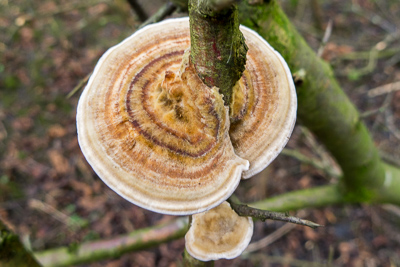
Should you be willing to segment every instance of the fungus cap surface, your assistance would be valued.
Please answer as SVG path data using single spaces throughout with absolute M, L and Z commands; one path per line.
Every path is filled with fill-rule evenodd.
M 106 184 L 123 197 L 137 205 L 152 211 L 168 214 L 179 215 L 198 213 L 218 205 L 232 194 L 240 181 L 242 172 L 248 168 L 248 161 L 235 155 L 229 136 L 229 119 L 227 109 L 223 104 L 222 96 L 218 93 L 217 88 L 210 88 L 203 84 L 190 63 L 188 55 L 184 58 L 184 51 L 190 46 L 187 32 L 181 30 L 188 25 L 187 20 L 170 20 L 143 28 L 121 43 L 104 54 L 97 65 L 79 101 L 77 115 L 78 141 L 87 160 L 98 175 Z
M 289 70 L 280 55 L 276 52 L 253 30 L 240 26 L 249 47 L 246 70 L 236 87 L 230 113 L 223 105 L 222 96 L 218 94 L 218 88 L 205 86 L 197 76 L 188 58 L 184 59 L 185 50 L 190 47 L 189 18 L 181 18 L 150 25 L 138 31 L 118 45 L 108 50 L 100 59 L 78 103 L 77 118 L 78 140 L 83 153 L 89 163 L 101 179 L 116 192 L 136 205 L 157 212 L 176 215 L 193 214 L 213 208 L 225 200 L 234 192 L 242 176 L 247 178 L 260 171 L 272 161 L 285 145 L 294 125 L 296 109 L 296 98 Z
M 233 210 L 228 202 L 223 202 L 222 204 L 212 209 L 202 213 L 196 214 L 192 216 L 192 223 L 190 228 L 185 237 L 185 246 L 190 255 L 200 260 L 205 261 L 223 259 L 231 259 L 237 257 L 245 250 L 249 243 L 253 234 L 253 221 L 251 217 L 241 217 Z
M 248 48 L 246 67 L 241 79 L 235 89 L 230 113 L 231 120 L 230 135 L 236 154 L 250 162 L 249 170 L 243 172 L 243 178 L 249 178 L 260 172 L 272 162 L 282 150 L 287 143 L 292 133 L 296 121 L 297 103 L 297 97 L 291 73 L 287 64 L 280 54 L 276 51 L 260 36 L 255 31 L 241 25 L 240 29 L 245 37 Z

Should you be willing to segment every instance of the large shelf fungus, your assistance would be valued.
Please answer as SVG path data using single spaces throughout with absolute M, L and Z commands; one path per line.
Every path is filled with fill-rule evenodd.
M 90 164 L 101 179 L 116 192 L 136 205 L 156 212 L 177 215 L 194 214 L 208 210 L 219 205 L 233 193 L 242 177 L 248 177 L 262 170 L 280 151 L 286 143 L 294 125 L 296 109 L 296 98 L 289 70 L 280 56 L 258 35 L 245 27 L 241 27 L 249 47 L 246 70 L 236 87 L 230 110 L 224 106 L 223 100 L 216 87 L 210 88 L 203 84 L 195 72 L 185 51 L 190 47 L 189 20 L 185 18 L 168 20 L 145 27 L 105 53 L 98 63 L 79 101 L 77 115 L 78 140 L 83 153 Z

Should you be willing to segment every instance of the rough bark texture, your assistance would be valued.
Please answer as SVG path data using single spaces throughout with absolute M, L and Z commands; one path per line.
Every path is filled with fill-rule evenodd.
M 63 247 L 35 253 L 35 255 L 39 262 L 44 266 L 68 266 L 91 262 L 92 262 L 104 259 L 115 258 L 120 256 L 127 252 L 136 251 L 156 246 L 163 243 L 183 237 L 187 230 L 188 224 L 186 218 L 181 218 L 163 225 L 155 226 L 135 231 L 124 236 L 117 237 L 113 239 L 90 242 L 75 245 L 72 247 Z
M 361 201 L 366 202 L 381 199 L 382 190 L 385 179 L 385 168 L 380 159 L 369 132 L 360 118 L 357 110 L 339 86 L 329 65 L 319 58 L 315 54 L 296 30 L 275 1 L 271 0 L 267 3 L 250 5 L 243 0 L 239 6 L 241 17 L 241 23 L 255 30 L 271 44 L 284 57 L 293 73 L 297 72 L 302 68 L 306 74 L 301 86 L 297 86 L 298 104 L 298 115 L 300 122 L 310 129 L 334 156 L 343 170 L 344 176 L 340 183 L 345 193 L 346 201 Z M 400 179 L 398 172 L 395 179 Z M 396 203 L 400 202 L 398 197 Z
M 247 205 L 234 203 L 233 201 L 229 201 L 232 208 L 239 216 L 251 217 L 254 219 L 263 221 L 270 220 L 281 221 L 310 227 L 314 229 L 323 226 L 310 221 L 301 219 L 284 213 L 258 209 L 251 207 Z
M 240 78 L 245 67 L 247 48 L 245 44 L 244 38 L 239 29 L 238 12 L 236 6 L 232 5 L 228 8 L 217 11 L 210 7 L 209 1 L 193 0 L 189 0 L 190 29 L 191 35 L 191 58 L 198 74 L 205 84 L 211 87 L 215 86 L 219 88 L 219 92 L 224 95 L 224 101 L 227 106 L 230 102 L 232 89 L 235 84 Z
M 18 236 L 8 229 L 0 220 L 0 266 L 5 267 L 40 267 L 40 266 L 31 254 L 26 249 L 20 241 Z

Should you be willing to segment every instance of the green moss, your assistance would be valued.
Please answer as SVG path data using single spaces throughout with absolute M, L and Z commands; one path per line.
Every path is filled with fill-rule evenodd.
M 29 252 L 25 249 L 21 242 L 20 243 L 19 237 L 12 232 L 0 221 L 0 266 L 5 267 L 27 267 L 25 266 L 34 267 L 39 267 L 39 265 Z
M 328 64 L 317 57 L 287 18 L 275 0 L 269 3 L 252 6 L 243 1 L 239 6 L 241 13 L 245 19 L 241 22 L 247 26 L 252 27 L 274 47 L 284 57 L 293 73 L 302 68 L 307 74 L 301 84 L 297 86 L 298 106 L 298 117 L 301 123 L 311 130 L 333 155 L 343 170 L 344 176 L 341 183 L 344 194 L 349 201 L 369 201 L 377 198 L 377 190 L 382 187 L 384 178 L 384 171 L 376 149 L 369 133 L 365 126 L 359 119 L 358 111 L 341 89 L 334 77 L 332 70 Z

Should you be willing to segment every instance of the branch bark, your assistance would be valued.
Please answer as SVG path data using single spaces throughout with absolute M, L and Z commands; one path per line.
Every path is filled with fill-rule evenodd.
M 137 251 L 156 246 L 166 242 L 184 237 L 188 228 L 188 222 L 186 218 L 179 218 L 169 223 L 159 226 L 154 226 L 132 232 L 128 234 L 110 240 L 106 240 L 87 242 L 79 244 L 74 247 L 63 247 L 36 252 L 34 254 L 38 261 L 44 266 L 49 267 L 74 265 L 92 262 L 103 259 L 117 257 L 125 253 Z M 274 211 L 280 211 L 282 212 L 310 207 L 319 207 L 334 204 L 339 204 L 344 202 L 344 198 L 339 191 L 337 186 L 333 185 L 329 185 L 285 194 L 259 202 L 248 204 L 252 207 Z
M 162 20 L 166 17 L 172 14 L 177 8 L 177 6 L 172 2 L 168 2 L 165 4 L 155 13 L 144 22 L 140 25 L 138 29 L 140 29 L 150 24 L 158 22 Z
M 188 225 L 187 218 L 180 218 L 166 224 L 142 229 L 133 232 L 126 235 L 107 240 L 103 240 L 91 242 L 87 242 L 70 247 L 62 247 L 34 253 L 36 259 L 44 266 L 68 266 L 96 261 L 104 259 L 115 258 L 120 256 L 127 252 L 136 251 L 159 245 L 160 244 L 183 237 L 187 230 Z
M 255 30 L 273 46 L 284 57 L 293 73 L 303 69 L 306 74 L 301 84 L 297 86 L 298 104 L 298 116 L 301 123 L 311 130 L 332 154 L 342 168 L 344 176 L 339 182 L 347 202 L 372 202 L 370 201 L 400 203 L 400 194 L 394 195 L 392 191 L 393 187 L 400 188 L 400 171 L 382 163 L 379 157 L 378 152 L 366 127 L 360 119 L 358 112 L 340 87 L 334 76 L 333 72 L 328 64 L 316 56 L 288 19 L 275 0 L 265 3 L 250 5 L 245 1 L 240 2 L 239 6 L 241 23 Z
M 251 207 L 247 205 L 234 203 L 232 200 L 228 200 L 233 210 L 240 216 L 252 217 L 253 219 L 257 219 L 263 221 L 270 220 L 274 220 L 286 222 L 310 227 L 314 229 L 323 226 L 313 222 L 299 218 L 297 217 L 291 216 L 281 212 L 276 212 L 265 210 L 258 209 Z
M 143 22 L 147 20 L 148 18 L 148 16 L 143 8 L 138 2 L 137 0 L 127 0 L 127 1 L 131 7 L 131 9 L 135 12 L 139 19 L 139 20 Z
M 6 227 L 0 219 L 0 266 L 5 267 L 41 267 L 38 263 L 28 250 L 24 247 L 19 238 L 19 237 Z
M 221 10 L 221 5 L 218 5 L 214 2 L 221 3 L 221 1 L 189 0 L 189 7 L 191 44 L 191 59 L 199 76 L 205 84 L 211 87 L 215 86 L 219 88 L 219 92 L 224 95 L 224 99 L 225 105 L 229 105 L 232 93 L 232 89 L 235 84 L 240 78 L 245 68 L 247 48 L 244 38 L 239 29 L 239 24 L 237 7 L 229 1 L 223 1 L 223 7 L 229 7 Z

